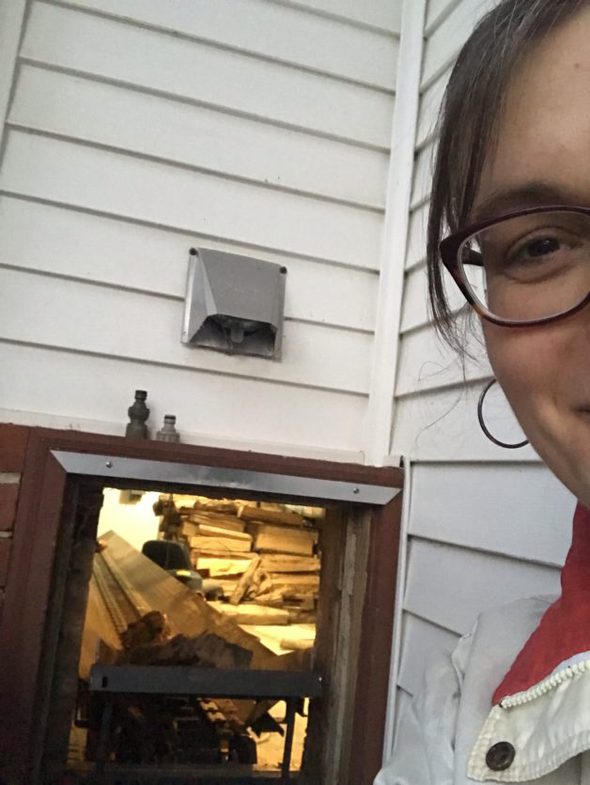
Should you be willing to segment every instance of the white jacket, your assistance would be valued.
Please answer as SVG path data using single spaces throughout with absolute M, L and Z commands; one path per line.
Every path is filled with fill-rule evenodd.
M 375 779 L 375 785 L 470 785 L 480 781 L 532 783 L 547 785 L 590 785 L 590 512 L 579 507 L 574 522 L 574 540 L 562 576 L 562 596 L 554 604 L 551 598 L 523 599 L 481 615 L 473 632 L 462 638 L 452 655 L 441 656 L 427 672 L 423 690 L 400 721 L 393 758 Z

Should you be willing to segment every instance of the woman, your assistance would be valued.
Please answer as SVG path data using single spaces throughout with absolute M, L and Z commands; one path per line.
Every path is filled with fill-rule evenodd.
M 376 785 L 466 785 L 475 781 L 540 782 L 556 785 L 590 782 L 590 332 L 590 114 L 590 0 L 503 0 L 478 26 L 459 57 L 446 94 L 429 221 L 429 274 L 431 302 L 439 329 L 455 347 L 459 342 L 443 285 L 441 259 L 480 318 L 492 368 L 530 442 L 550 468 L 578 499 L 572 546 L 562 574 L 562 596 L 555 602 L 541 598 L 520 601 L 481 616 L 473 633 L 462 639 L 451 657 L 442 658 L 426 675 L 424 690 L 401 721 L 393 759 L 376 778 Z

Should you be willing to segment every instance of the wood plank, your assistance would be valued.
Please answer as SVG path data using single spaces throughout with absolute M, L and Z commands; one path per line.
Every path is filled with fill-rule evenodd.
M 286 610 L 261 606 L 250 603 L 238 605 L 210 602 L 209 605 L 226 618 L 241 625 L 288 625 L 290 621 L 289 612 Z
M 191 548 L 201 553 L 220 553 L 227 552 L 228 556 L 233 555 L 239 552 L 246 552 L 251 551 L 252 539 L 240 540 L 232 537 L 216 536 L 208 534 L 206 535 L 200 535 L 192 536 L 190 540 Z
M 286 573 L 315 573 L 320 571 L 320 559 L 315 556 L 310 557 L 294 556 L 290 556 L 283 554 L 264 554 L 261 558 L 261 568 L 265 571 L 275 574 L 283 572 Z
M 199 556 L 195 565 L 197 570 L 206 570 L 211 578 L 235 577 L 236 579 L 246 571 L 249 567 L 251 562 L 251 558 L 219 558 L 203 556 Z
M 291 525 L 300 527 L 304 525 L 304 518 L 299 514 L 286 509 L 271 509 L 264 507 L 253 505 L 245 504 L 240 506 L 238 514 L 240 518 L 247 521 L 266 522 L 270 523 Z
M 107 546 L 101 554 L 111 569 L 115 568 L 118 580 L 124 579 L 126 583 L 123 587 L 141 613 L 157 610 L 166 614 L 173 634 L 179 633 L 190 636 L 197 636 L 203 632 L 213 632 L 231 643 L 235 643 L 252 651 L 251 668 L 277 667 L 276 657 L 264 647 L 254 637 L 247 634 L 198 594 L 192 592 L 182 584 L 129 545 L 113 532 L 103 536 Z
M 218 537 L 223 537 L 232 540 L 240 541 L 249 545 L 252 543 L 252 536 L 242 531 L 204 523 L 199 523 L 199 531 L 201 535 L 208 536 L 213 538 Z
M 253 534 L 253 548 L 259 552 L 281 553 L 308 556 L 313 556 L 314 545 L 317 541 L 317 532 L 310 530 L 301 530 L 285 526 L 281 527 L 265 523 L 259 524 L 255 522 L 250 522 L 247 529 Z
M 188 528 L 192 528 L 192 534 L 197 534 L 200 526 L 213 526 L 217 529 L 220 529 L 228 532 L 243 533 L 245 528 L 245 523 L 241 522 L 237 517 L 220 514 L 201 512 L 185 514 L 180 510 L 183 520 L 183 527 L 186 534 Z
M 387 164 L 386 154 L 262 123 L 252 119 L 233 116 L 212 109 L 171 100 L 159 100 L 137 91 L 24 64 L 20 71 L 14 100 L 11 106 L 10 123 L 22 127 L 47 131 L 68 137 L 162 159 L 173 163 L 215 172 L 227 177 L 245 178 L 262 184 L 380 207 L 384 207 Z
M 8 139 L 0 185 L 8 191 L 144 221 L 186 232 L 195 232 L 219 239 L 224 239 L 352 264 L 362 256 L 378 257 L 383 215 L 373 211 L 291 193 L 279 192 L 206 174 L 196 177 L 192 171 L 67 142 L 12 130 Z M 301 222 L 306 226 L 306 232 L 296 231 Z
M 270 67 L 265 61 L 191 41 L 56 6 L 35 2 L 21 51 L 22 57 L 165 94 L 288 125 L 384 148 L 388 147 L 394 97 L 376 90 L 300 71 L 287 65 L 274 64 Z
M 248 357 L 235 358 L 224 353 L 182 345 L 179 336 L 182 320 L 181 303 L 133 292 L 123 292 L 77 282 L 31 275 L 6 269 L 3 273 L 3 289 L 6 303 L 0 314 L 1 329 L 4 339 L 115 357 L 125 360 L 164 364 L 179 369 L 192 369 L 333 389 L 364 395 L 369 385 L 371 336 L 329 329 L 316 325 L 291 322 L 285 325 L 282 362 L 269 362 L 266 358 Z M 28 310 L 38 313 L 35 320 L 28 319 L 23 304 L 25 297 Z M 47 309 L 46 302 L 61 303 L 61 308 Z M 142 325 L 141 331 L 134 329 L 138 323 Z
M 237 606 L 246 596 L 250 588 L 254 581 L 256 574 L 260 572 L 260 557 L 255 557 L 248 568 L 240 578 L 233 591 L 230 597 L 230 604 L 233 606 Z
M 172 6 L 164 5 L 156 0 L 74 0 L 74 5 L 105 13 L 126 21 L 133 21 L 183 35 L 240 49 L 247 53 L 253 53 L 387 89 L 394 89 L 398 39 L 307 13 L 286 4 L 275 4 L 258 0 L 177 0 Z

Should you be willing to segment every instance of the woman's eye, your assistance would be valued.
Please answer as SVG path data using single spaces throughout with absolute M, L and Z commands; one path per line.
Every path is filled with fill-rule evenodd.
M 508 268 L 520 265 L 537 265 L 551 262 L 554 263 L 567 261 L 568 253 L 573 247 L 571 242 L 552 235 L 543 235 L 533 238 L 529 238 L 515 244 L 506 251 L 504 263 Z
M 540 257 L 559 251 L 560 243 L 556 238 L 547 238 L 543 238 L 537 239 L 527 244 L 524 250 L 525 254 L 533 258 Z

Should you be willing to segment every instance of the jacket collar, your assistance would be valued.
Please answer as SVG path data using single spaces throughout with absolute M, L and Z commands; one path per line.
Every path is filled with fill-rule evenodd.
M 574 515 L 572 543 L 561 576 L 561 596 L 544 614 L 538 627 L 525 644 L 493 695 L 493 705 L 499 704 L 505 697 L 527 690 L 555 672 L 580 659 L 585 655 L 590 659 L 590 509 L 579 504 Z

